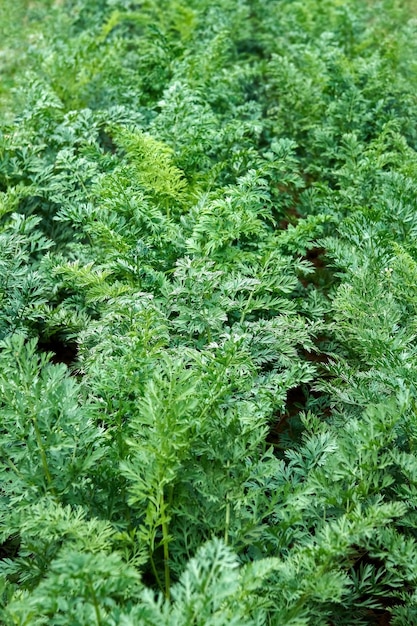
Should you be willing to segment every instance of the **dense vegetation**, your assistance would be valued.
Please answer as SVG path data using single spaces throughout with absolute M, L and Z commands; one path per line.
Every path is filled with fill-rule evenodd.
M 330 0 L 1 0 L 0 175 L 0 622 L 5 625 L 244 626 L 417 625 L 417 23 L 410 4 L 398 1 Z

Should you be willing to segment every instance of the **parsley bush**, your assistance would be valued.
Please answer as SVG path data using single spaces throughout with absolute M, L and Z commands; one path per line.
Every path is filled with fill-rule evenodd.
M 218 0 L 55 0 L 0 2 L 1 47 L 0 132 L 0 622 L 7 625 L 286 626 L 417 624 L 417 384 L 416 363 L 417 293 L 417 154 L 417 21 L 412 4 L 391 0 Z

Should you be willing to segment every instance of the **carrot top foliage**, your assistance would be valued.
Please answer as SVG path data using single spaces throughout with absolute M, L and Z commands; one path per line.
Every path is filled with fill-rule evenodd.
M 0 1 L 0 115 L 0 622 L 11 625 L 275 626 L 417 624 L 417 244 L 417 20 L 400 1 L 323 0 L 37 0 Z

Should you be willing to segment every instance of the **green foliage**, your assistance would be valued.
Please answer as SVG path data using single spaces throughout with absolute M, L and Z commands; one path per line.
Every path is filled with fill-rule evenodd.
M 37 624 L 180 626 L 280 626 L 371 625 L 389 617 L 394 625 L 416 624 L 417 554 L 417 378 L 416 373 L 417 285 L 416 25 L 407 2 L 347 0 L 189 0 L 69 0 L 0 2 L 0 74 L 0 315 L 0 621 L 7 626 Z

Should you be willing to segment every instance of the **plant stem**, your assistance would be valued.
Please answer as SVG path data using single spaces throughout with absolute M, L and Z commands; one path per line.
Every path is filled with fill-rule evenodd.
M 246 305 L 243 311 L 242 311 L 239 323 L 242 324 L 244 321 L 246 317 L 246 315 L 252 302 L 255 291 L 255 289 L 253 289 L 250 294 L 246 303 Z
M 153 557 L 152 553 L 150 553 L 150 562 L 153 574 L 154 574 L 155 579 L 158 586 L 161 591 L 163 590 L 163 586 L 162 584 L 158 573 L 156 567 Z
M 226 509 L 225 522 L 225 526 L 224 539 L 225 545 L 228 545 L 229 532 L 230 524 L 230 502 L 231 501 L 227 500 Z
M 90 581 L 88 584 L 89 589 L 92 597 L 93 603 L 94 608 L 96 616 L 97 626 L 101 626 L 102 622 L 101 620 L 100 609 L 94 589 L 92 582 Z
M 43 444 L 41 435 L 39 429 L 36 416 L 32 415 L 32 420 L 34 427 L 36 439 L 38 446 L 41 458 L 42 465 L 47 482 L 53 492 L 55 491 L 52 487 L 52 477 L 49 468 L 45 448 Z
M 225 524 L 224 539 L 225 545 L 228 545 L 229 534 L 230 524 L 230 516 L 231 510 L 229 497 L 229 493 L 226 493 L 226 503 L 225 520 Z M 227 460 L 226 466 L 229 470 L 230 464 L 230 460 Z
M 165 594 L 166 599 L 169 600 L 170 598 L 170 579 L 169 556 L 169 527 L 165 513 L 166 505 L 164 499 L 164 494 L 162 491 L 161 498 L 162 526 L 164 563 Z

